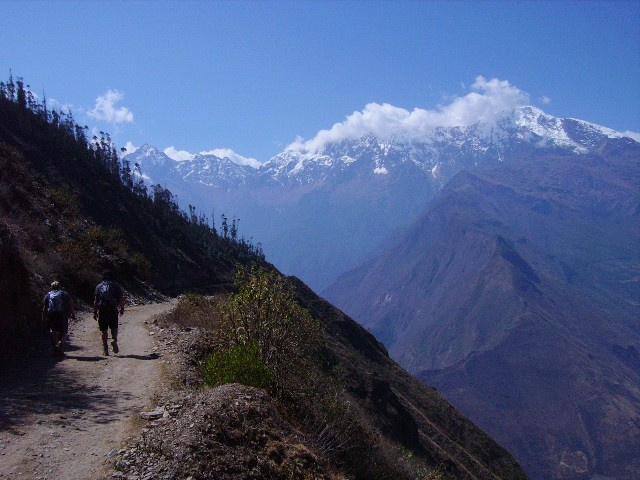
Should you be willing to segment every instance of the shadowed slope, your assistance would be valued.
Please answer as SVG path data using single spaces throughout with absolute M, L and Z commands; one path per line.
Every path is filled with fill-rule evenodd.
M 328 298 L 351 314 L 388 346 L 391 356 L 438 390 L 512 452 L 534 478 L 588 478 L 595 473 L 629 479 L 640 473 L 640 378 L 637 361 L 640 350 L 639 302 L 640 252 L 640 149 L 637 143 L 623 139 L 602 143 L 597 156 L 536 156 L 471 174 L 463 172 L 453 179 L 416 224 L 382 255 L 346 275 L 324 293 Z

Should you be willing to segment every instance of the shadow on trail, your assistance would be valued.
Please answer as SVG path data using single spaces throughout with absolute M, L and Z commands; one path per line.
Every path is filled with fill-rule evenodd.
M 66 344 L 65 342 L 64 350 L 67 352 L 81 351 L 85 349 L 85 347 L 78 346 L 76 345 L 70 344 L 67 342 Z
M 122 355 L 117 355 L 116 358 L 128 358 L 140 360 L 156 360 L 160 358 L 160 355 L 156 353 L 151 353 L 153 354 L 143 355 L 132 354 Z
M 33 414 L 59 415 L 64 416 L 72 413 L 91 419 L 97 423 L 107 423 L 118 420 L 127 410 L 126 401 L 132 399 L 132 394 L 114 388 L 110 385 L 94 385 L 85 383 L 75 374 L 64 369 L 64 363 L 73 360 L 91 362 L 107 360 L 103 357 L 75 355 L 68 355 L 63 358 L 56 358 L 51 355 L 50 346 L 35 349 L 3 366 L 0 381 L 0 429 L 18 434 L 26 419 Z
M 102 356 L 86 356 L 72 355 L 66 354 L 68 355 L 65 355 L 64 359 L 70 359 L 83 362 L 94 362 L 107 360 L 107 358 Z

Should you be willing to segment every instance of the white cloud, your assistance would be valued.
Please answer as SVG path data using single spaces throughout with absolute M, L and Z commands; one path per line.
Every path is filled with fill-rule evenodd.
M 73 111 L 78 112 L 82 112 L 82 108 L 75 107 L 71 104 L 59 102 L 59 101 L 53 98 L 47 98 L 47 108 L 51 110 L 52 109 L 58 110 L 60 112 L 69 112 Z
M 481 122 L 493 123 L 506 110 L 525 105 L 529 102 L 529 95 L 512 85 L 507 81 L 496 79 L 487 80 L 479 75 L 471 87 L 471 92 L 461 97 L 453 97 L 449 104 L 438 106 L 436 110 L 427 110 L 416 108 L 412 111 L 386 104 L 370 103 L 362 111 L 352 113 L 343 122 L 334 124 L 331 129 L 319 131 L 313 139 L 306 141 L 299 137 L 286 148 L 289 150 L 320 151 L 326 144 L 349 139 L 355 139 L 371 133 L 382 138 L 388 138 L 400 134 L 415 138 L 423 136 L 438 127 L 466 126 Z
M 629 131 L 624 131 L 626 132 L 622 132 L 625 137 L 628 137 L 638 142 L 640 142 L 640 133 Z
M 199 153 L 202 155 L 214 155 L 220 158 L 229 158 L 233 162 L 237 164 L 242 165 L 249 166 L 255 168 L 259 168 L 261 164 L 257 159 L 244 157 L 236 153 L 232 150 L 228 148 L 219 148 L 209 151 L 205 151 Z
M 173 146 L 171 146 L 164 149 L 164 153 L 170 158 L 176 161 L 182 161 L 191 160 L 196 156 L 185 150 L 180 151 L 176 150 Z
M 97 97 L 94 109 L 90 110 L 88 113 L 89 116 L 98 120 L 103 120 L 114 124 L 123 123 L 133 123 L 133 114 L 128 108 L 124 107 L 116 108 L 116 104 L 124 98 L 123 94 L 116 90 L 108 90 L 105 94 Z
M 131 141 L 129 141 L 125 144 L 124 148 L 126 149 L 125 155 L 133 153 L 138 150 L 139 147 L 135 146 Z
M 550 104 L 552 100 L 548 97 L 547 96 L 543 96 L 540 98 L 540 102 L 544 105 L 546 105 Z

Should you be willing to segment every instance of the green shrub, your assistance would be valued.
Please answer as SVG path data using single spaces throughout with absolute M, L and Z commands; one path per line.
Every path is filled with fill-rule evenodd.
M 122 261 L 127 258 L 127 245 L 122 231 L 116 228 L 110 227 L 104 227 L 97 225 L 89 228 L 85 234 L 92 247 L 93 251 L 103 257 L 109 257 L 113 258 L 115 262 Z
M 310 382 L 310 375 L 314 369 L 312 364 L 322 338 L 318 322 L 313 319 L 307 310 L 301 307 L 296 300 L 292 286 L 280 274 L 254 266 L 249 270 L 240 269 L 237 274 L 238 293 L 232 295 L 220 305 L 220 322 L 217 329 L 214 333 L 222 344 L 227 348 L 239 345 L 258 345 L 258 353 L 262 363 L 270 367 L 274 372 L 273 393 L 290 395 L 306 390 Z
M 274 377 L 274 371 L 261 360 L 260 351 L 260 346 L 256 342 L 248 344 L 239 344 L 227 350 L 213 352 L 206 358 L 203 369 L 205 384 L 213 386 L 229 383 L 240 383 L 244 385 L 270 390 Z
M 100 257 L 95 254 L 90 244 L 85 237 L 75 238 L 70 237 L 63 240 L 58 248 L 59 253 L 65 264 L 65 272 L 75 275 L 84 270 L 90 270 L 97 271 L 99 268 L 99 263 Z
M 138 275 L 143 278 L 147 277 L 152 268 L 152 264 L 142 253 L 134 252 L 130 258 L 130 262 L 131 266 L 136 273 Z
M 50 200 L 55 208 L 61 212 L 73 216 L 79 215 L 79 210 L 76 195 L 67 188 L 49 188 L 45 190 L 45 194 Z

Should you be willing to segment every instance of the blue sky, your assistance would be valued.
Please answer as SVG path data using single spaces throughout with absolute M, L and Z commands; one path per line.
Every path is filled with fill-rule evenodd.
M 527 2 L 523 1 L 421 1 L 292 1 L 174 2 L 168 1 L 34 2 L 4 0 L 0 2 L 0 75 L 5 81 L 11 68 L 15 76 L 22 76 L 35 92 L 69 106 L 79 122 L 111 133 L 117 145 L 149 143 L 160 148 L 170 147 L 194 153 L 227 147 L 242 155 L 264 161 L 301 137 L 308 140 L 339 122 L 374 111 L 376 121 L 384 121 L 383 111 L 423 109 L 432 113 L 445 112 L 471 95 L 513 94 L 553 115 L 583 119 L 621 131 L 640 132 L 640 1 Z

